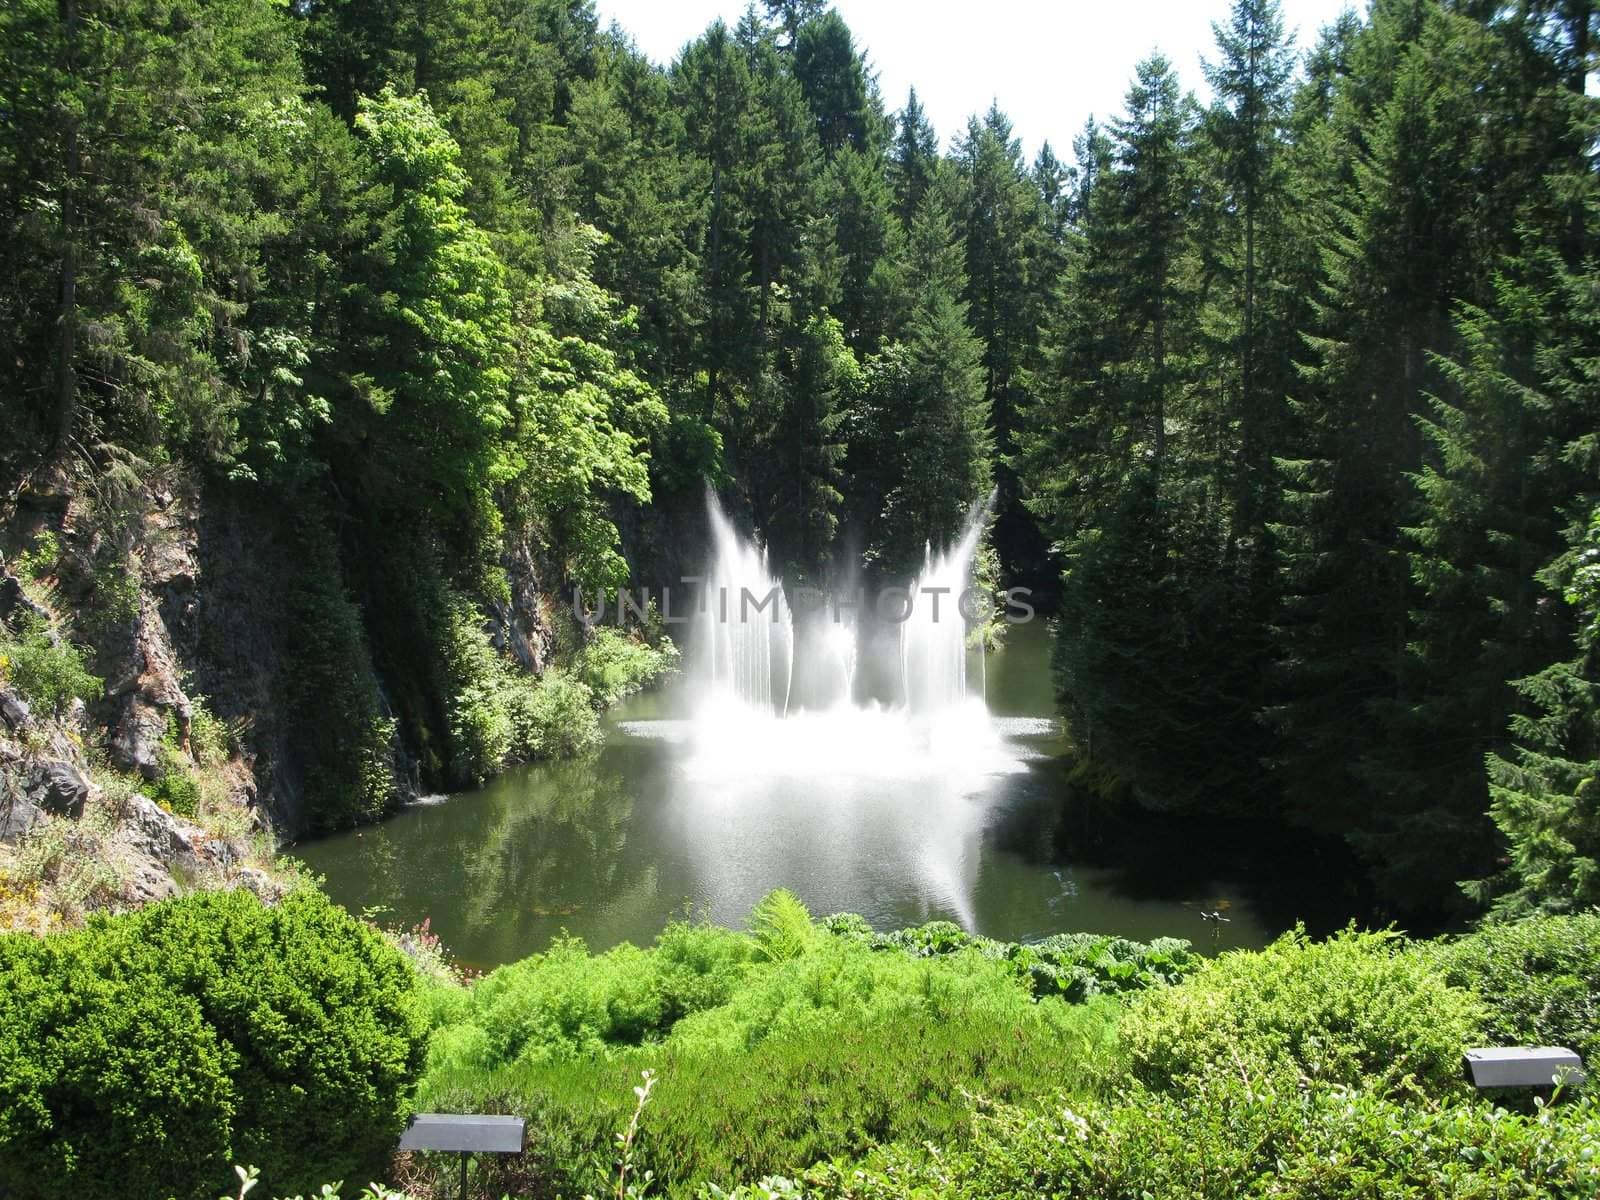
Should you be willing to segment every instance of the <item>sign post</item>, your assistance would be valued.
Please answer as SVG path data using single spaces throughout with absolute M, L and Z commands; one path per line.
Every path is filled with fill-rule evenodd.
M 468 1157 L 473 1154 L 498 1153 L 521 1153 L 525 1138 L 525 1120 L 509 1116 L 459 1114 L 416 1114 L 398 1143 L 401 1150 L 456 1152 L 460 1154 L 460 1199 L 466 1200 Z

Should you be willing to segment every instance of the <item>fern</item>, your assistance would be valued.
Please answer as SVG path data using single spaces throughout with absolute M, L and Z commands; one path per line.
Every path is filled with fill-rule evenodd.
M 781 962 L 801 956 L 815 944 L 818 931 L 806 906 L 793 892 L 784 887 L 768 892 L 751 912 L 750 925 L 760 956 L 770 961 Z

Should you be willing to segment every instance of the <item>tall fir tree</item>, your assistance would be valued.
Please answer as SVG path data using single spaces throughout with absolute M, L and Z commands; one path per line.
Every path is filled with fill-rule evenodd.
M 1311 186 L 1331 188 L 1341 235 L 1329 245 L 1327 294 L 1312 342 L 1318 355 L 1294 408 L 1302 450 L 1282 457 L 1287 483 L 1278 533 L 1284 597 L 1277 634 L 1284 688 L 1268 715 L 1280 742 L 1275 764 L 1294 819 L 1346 836 L 1367 861 L 1385 895 L 1402 905 L 1447 895 L 1462 862 L 1433 852 L 1438 832 L 1462 815 L 1427 788 L 1404 788 L 1394 773 L 1395 709 L 1403 703 L 1413 583 L 1398 531 L 1412 517 L 1417 499 L 1412 477 L 1423 451 L 1418 422 L 1426 394 L 1447 387 L 1432 356 L 1452 346 L 1451 310 L 1458 302 L 1482 297 L 1488 268 L 1468 220 L 1477 190 L 1473 138 L 1482 121 L 1475 88 L 1485 46 L 1482 26 L 1431 6 L 1382 5 L 1351 48 L 1351 82 L 1334 107 L 1335 136 Z M 1452 844 L 1470 855 L 1470 838 Z
M 1029 369 L 1040 344 L 1033 299 L 1052 290 L 1054 280 L 1040 277 L 1047 262 L 1043 202 L 1027 172 L 1009 120 L 994 104 L 980 121 L 974 118 L 956 150 L 957 165 L 965 186 L 964 216 L 968 281 L 966 295 L 972 327 L 984 345 L 985 399 L 990 411 L 996 450 L 995 544 L 1005 570 L 1014 578 L 1035 580 L 1046 570 L 1042 543 L 1031 517 L 1022 506 L 1020 485 L 1011 462 L 1022 413 L 1030 404 Z
M 911 88 L 905 106 L 897 115 L 895 134 L 888 167 L 888 175 L 894 195 L 895 212 L 904 227 L 909 228 L 915 212 L 937 169 L 939 162 L 939 144 L 936 132 L 917 97 L 916 90 Z

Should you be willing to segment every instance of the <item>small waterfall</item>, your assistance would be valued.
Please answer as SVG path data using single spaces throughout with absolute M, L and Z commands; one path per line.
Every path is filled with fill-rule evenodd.
M 979 667 L 979 679 L 977 687 L 977 695 L 987 704 L 987 653 L 985 643 L 981 635 L 977 642 L 977 648 Z
M 907 706 L 915 713 L 932 713 L 960 706 L 967 700 L 967 622 L 961 610 L 961 596 L 972 586 L 975 557 L 987 517 L 987 502 L 974 508 L 956 545 L 937 555 L 927 546 L 924 567 L 911 586 L 911 611 L 901 626 L 902 668 Z M 978 685 L 979 698 L 987 681 L 980 679 Z
M 765 549 L 741 538 L 719 506 L 714 495 L 707 492 L 714 553 L 703 586 L 698 616 L 700 628 L 699 675 L 705 697 L 719 702 L 733 701 L 752 709 L 781 715 L 786 711 L 793 660 L 793 625 L 787 601 L 779 581 L 771 575 Z

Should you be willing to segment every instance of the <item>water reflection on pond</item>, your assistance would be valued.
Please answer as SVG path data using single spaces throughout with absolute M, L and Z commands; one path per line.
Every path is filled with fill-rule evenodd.
M 949 729 L 911 726 L 883 714 L 855 714 L 846 726 L 820 716 L 772 723 L 764 730 L 726 725 L 714 756 L 676 715 L 671 693 L 638 697 L 611 716 L 606 746 L 583 760 L 512 770 L 478 791 L 414 805 L 380 826 L 301 845 L 291 851 L 326 878 L 326 891 L 353 911 L 381 909 L 384 923 L 411 924 L 427 919 L 451 950 L 469 965 L 490 966 L 541 950 L 565 928 L 596 948 L 649 940 L 671 917 L 692 914 L 737 927 L 763 893 L 781 884 L 795 889 L 815 912 L 859 911 L 880 929 L 946 918 L 982 933 L 1009 939 L 1080 929 L 1134 937 L 1185 936 L 1203 947 L 1263 944 L 1274 931 L 1228 882 L 1201 877 L 1139 884 L 1114 866 L 1090 866 L 1062 854 L 1063 782 L 1051 705 L 1046 630 L 1038 624 L 1014 629 L 1007 647 L 988 662 L 988 704 L 996 719 L 980 745 L 960 743 Z M 1200 912 L 1223 906 L 1230 921 L 1205 923 Z

